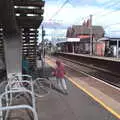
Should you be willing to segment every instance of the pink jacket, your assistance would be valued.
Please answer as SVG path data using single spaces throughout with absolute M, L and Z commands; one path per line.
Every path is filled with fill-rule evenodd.
M 56 61 L 56 64 L 57 66 L 54 72 L 54 75 L 58 78 L 64 78 L 64 75 L 65 71 L 64 70 L 64 66 L 60 61 Z

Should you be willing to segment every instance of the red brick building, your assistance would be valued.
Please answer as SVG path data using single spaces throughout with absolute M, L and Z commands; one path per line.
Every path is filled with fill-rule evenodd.
M 60 47 L 61 45 L 61 50 L 64 52 L 68 52 L 83 53 L 89 54 L 90 50 L 90 27 L 79 25 L 73 25 L 73 26 L 68 28 L 67 30 L 66 37 L 66 42 L 62 43 L 59 43 Z M 104 37 L 104 29 L 100 26 L 92 26 L 92 50 L 95 55 L 96 44 L 95 44 L 99 38 Z M 76 38 L 77 40 L 74 39 Z M 79 37 L 79 41 L 78 39 Z M 72 40 L 73 38 L 73 42 Z

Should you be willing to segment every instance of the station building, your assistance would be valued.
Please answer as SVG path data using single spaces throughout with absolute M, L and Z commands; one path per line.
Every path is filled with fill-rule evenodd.
M 58 44 L 59 48 L 60 46 L 62 51 L 60 52 L 70 52 L 82 54 L 89 54 L 90 52 L 90 45 L 92 42 L 92 52 L 93 54 L 97 54 L 97 46 L 101 46 L 101 45 L 100 41 L 99 43 L 97 43 L 98 39 L 102 38 L 103 36 L 104 38 L 104 32 L 105 34 L 103 27 L 101 26 L 92 26 L 91 28 L 86 26 L 80 25 L 73 25 L 73 26 L 68 28 L 66 34 L 66 40 L 63 42 L 58 42 L 57 46 Z M 92 29 L 92 33 L 91 35 L 90 29 Z M 92 36 L 92 41 L 90 41 L 91 39 L 90 37 Z

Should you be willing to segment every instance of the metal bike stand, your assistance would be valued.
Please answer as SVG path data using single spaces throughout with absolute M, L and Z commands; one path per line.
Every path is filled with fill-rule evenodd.
M 17 108 L 13 107 L 15 106 L 10 106 L 13 100 L 12 94 L 17 93 L 29 93 L 31 95 L 32 101 L 32 106 L 27 105 L 25 106 L 28 106 L 28 110 L 30 106 L 32 109 L 31 109 L 34 115 L 34 120 L 38 120 L 38 118 L 36 118 L 36 114 L 37 114 L 36 110 L 35 101 L 35 97 L 32 78 L 30 75 L 17 75 L 15 74 L 10 77 L 12 78 L 9 78 L 8 83 L 5 88 L 5 92 L 1 94 L 0 99 L 0 110 L 7 110 L 6 116 L 7 115 L 8 115 L 9 110 L 14 109 L 12 108 L 17 109 L 19 108 L 20 105 L 16 105 L 16 107 L 19 107 Z M 5 96 L 6 104 L 6 106 L 4 107 L 2 106 L 2 102 L 3 96 Z M 30 85 L 31 89 L 29 91 L 24 85 L 24 83 L 26 83 Z M 1 120 L 3 120 L 3 114 L 4 113 L 0 112 Z M 9 99 L 8 97 L 10 94 L 10 101 L 9 103 Z M 23 81 L 23 77 L 26 77 L 25 81 L 24 79 Z M 3 109 L 6 108 L 7 108 L 8 106 L 8 109 Z M 24 105 L 23 106 L 24 108 Z
M 31 110 L 34 116 L 34 120 L 38 120 L 38 117 L 36 112 L 31 106 L 27 105 L 19 105 L 15 106 L 10 106 L 4 107 L 0 107 L 0 111 L 12 110 L 23 109 L 27 109 Z M 1 116 L 0 120 L 3 120 Z
M 31 90 L 32 104 L 33 108 L 36 109 L 35 104 L 35 98 L 33 94 L 34 92 L 32 88 L 33 88 L 33 86 L 30 81 L 24 80 L 26 81 L 14 81 L 10 84 L 7 84 L 5 88 L 6 93 L 8 93 L 8 91 L 9 91 L 11 87 L 9 87 L 13 85 L 11 84 L 18 84 L 18 83 L 22 84 L 26 83 L 30 85 L 31 86 Z M 13 100 L 12 97 L 13 96 L 11 92 L 10 94 L 10 101 L 8 98 L 8 94 L 6 94 L 5 98 L 6 96 L 6 106 L 11 105 Z M 25 90 L 27 90 L 27 89 L 21 86 L 21 87 L 18 88 L 17 86 L 17 88 L 15 87 L 10 90 L 16 91 L 23 90 L 26 92 Z M 7 113 L 6 117 L 7 116 L 9 111 L 7 111 L 6 115 Z
M 25 86 L 23 84 L 21 84 L 22 83 L 22 81 L 25 81 L 25 80 L 23 80 L 23 77 L 28 77 L 26 78 L 27 81 L 30 81 L 31 84 L 31 90 L 32 90 L 32 98 L 34 98 L 33 100 L 33 106 L 36 109 L 36 107 L 35 107 L 35 93 L 34 93 L 34 87 L 33 86 L 32 76 L 25 74 L 22 75 L 21 74 L 16 74 L 14 77 L 17 79 L 17 81 L 21 81 L 17 83 L 20 83 L 19 86 Z M 24 82 L 23 83 L 24 83 Z
M 14 74 L 11 76 L 11 79 L 10 77 L 8 81 L 10 82 L 15 81 L 24 81 L 23 78 L 24 77 L 26 77 L 26 79 L 24 79 L 32 82 L 32 76 L 28 75 L 24 74 L 26 75 Z M 20 86 L 21 86 L 21 85 L 20 84 Z
M 23 87 L 18 87 L 20 88 L 16 87 L 18 88 L 14 87 L 11 89 L 10 89 L 12 85 L 12 84 L 19 83 L 19 82 L 22 83 L 26 83 L 30 85 L 31 87 L 31 92 L 33 93 L 32 87 L 33 87 L 30 81 L 25 81 L 27 80 L 23 81 L 15 81 L 10 84 L 7 84 L 5 88 L 6 93 L 7 92 L 13 90 L 13 91 L 16 90 L 14 91 L 23 90 L 27 90 L 27 89 Z M 8 96 L 7 94 L 6 100 L 8 101 Z M 10 101 L 12 101 L 12 97 L 10 97 Z M 32 96 L 31 96 L 31 97 L 35 98 Z M 11 94 L 10 96 L 12 96 Z M 8 104 L 9 104 L 9 103 L 8 102 Z
M 10 91 L 11 89 L 16 89 L 17 90 L 21 88 L 26 88 L 24 87 L 24 83 L 28 83 L 31 86 L 31 90 L 33 92 L 33 94 L 32 94 L 33 96 L 32 97 L 34 98 L 34 89 L 33 89 L 33 85 L 32 85 L 32 77 L 30 75 L 16 75 L 16 74 L 13 74 L 11 79 L 9 79 L 9 81 L 8 81 L 8 85 L 6 86 L 6 89 L 5 89 L 7 92 L 8 88 L 9 88 Z M 27 80 L 28 81 L 24 80 L 24 82 L 23 82 L 22 77 L 27 77 L 27 79 L 29 79 Z M 10 98 L 12 98 L 12 94 L 10 94 Z M 13 84 L 15 85 L 12 87 Z M 8 87 L 8 86 L 10 86 Z M 29 81 L 28 80 L 29 80 Z M 26 82 L 25 81 L 26 81 Z M 31 85 L 30 84 L 31 84 Z M 35 106 L 34 107 L 35 107 Z
M 30 109 L 33 112 L 33 115 L 34 115 L 34 120 L 38 120 L 38 117 L 36 118 L 37 115 L 36 109 L 34 108 L 34 104 L 33 104 L 33 107 L 31 107 L 30 105 L 15 105 L 15 106 L 5 106 L 5 107 L 0 107 L 0 111 L 4 111 L 4 110 L 11 110 L 12 109 L 13 110 L 13 109 L 19 109 L 20 106 L 21 106 L 21 110 L 22 108 L 26 108 L 25 106 L 27 106 L 28 109 Z M 27 90 L 27 89 L 21 89 L 16 91 L 16 90 L 11 90 L 11 91 L 8 91 L 1 94 L 1 96 L 0 96 L 0 103 L 1 103 L 1 106 L 2 106 L 2 98 L 7 95 L 5 95 L 10 93 L 21 93 L 22 91 L 23 93 L 29 93 L 32 96 L 32 92 L 30 90 Z M 0 114 L 1 120 L 4 120 L 2 119 L 3 118 L 3 114 L 2 113 Z M 22 107 L 22 106 L 24 106 Z M 8 108 L 8 109 L 7 109 Z M 32 109 L 31 108 L 32 108 Z

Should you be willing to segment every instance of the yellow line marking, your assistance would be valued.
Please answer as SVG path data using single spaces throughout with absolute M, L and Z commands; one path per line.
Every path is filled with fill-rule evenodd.
M 116 112 L 111 108 L 109 107 L 103 102 L 96 97 L 91 93 L 84 88 L 78 84 L 72 79 L 66 75 L 64 76 L 69 80 L 76 86 L 83 91 L 97 102 L 107 110 L 119 119 L 120 119 L 120 114 Z M 48 63 L 52 68 L 53 66 L 52 64 L 51 66 L 52 62 L 50 65 L 50 60 Z
M 116 112 L 111 108 L 109 107 L 104 103 L 92 94 L 84 88 L 78 84 L 73 80 L 69 77 L 68 76 L 64 76 L 69 80 L 80 89 L 90 96 L 91 97 L 97 102 L 101 105 L 111 113 L 119 119 L 120 119 L 120 114 Z

